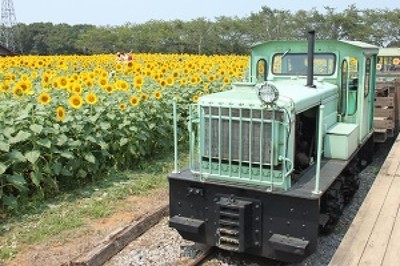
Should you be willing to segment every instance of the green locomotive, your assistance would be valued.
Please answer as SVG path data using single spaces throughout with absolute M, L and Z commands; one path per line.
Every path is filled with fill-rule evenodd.
M 373 152 L 373 121 L 376 66 L 378 47 L 357 41 L 314 41 L 314 32 L 310 32 L 308 41 L 272 41 L 252 46 L 250 59 L 249 80 L 232 84 L 231 90 L 223 92 L 202 96 L 197 104 L 190 109 L 189 129 L 190 141 L 190 167 L 182 171 L 175 171 L 169 175 L 170 195 L 170 226 L 174 228 L 186 239 L 232 251 L 252 254 L 286 262 L 299 262 L 316 250 L 319 231 L 330 231 L 338 219 L 345 205 L 359 186 L 358 170 L 370 160 Z

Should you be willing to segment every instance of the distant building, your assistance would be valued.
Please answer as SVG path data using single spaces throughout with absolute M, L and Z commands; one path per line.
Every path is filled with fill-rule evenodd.
M 5 47 L 1 45 L 0 46 L 0 56 L 10 56 L 15 55 L 12 51 Z

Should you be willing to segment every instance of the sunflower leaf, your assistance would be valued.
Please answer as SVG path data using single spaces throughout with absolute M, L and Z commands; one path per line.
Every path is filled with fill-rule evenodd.
M 96 159 L 94 155 L 90 152 L 88 154 L 87 152 L 84 156 L 85 160 L 89 162 L 94 164 L 96 161 Z
M 43 125 L 33 124 L 29 127 L 34 133 L 39 134 L 42 132 L 43 128 L 43 126 L 41 126 Z
M 27 188 L 25 186 L 26 182 L 24 177 L 20 175 L 9 175 L 5 177 L 10 185 L 11 185 L 17 189 L 21 191 L 25 191 Z
M 16 136 L 9 139 L 9 141 L 12 145 L 13 144 L 25 141 L 25 140 L 30 139 L 28 138 L 32 135 L 30 133 L 22 130 L 18 132 Z
M 18 204 L 16 199 L 13 195 L 9 195 L 9 196 L 4 195 L 2 198 L 3 203 L 7 206 L 12 209 L 16 209 L 18 208 Z
M 30 176 L 33 184 L 36 184 L 34 185 L 38 187 L 40 186 L 40 182 L 42 178 L 42 174 L 41 172 L 37 172 L 35 171 L 31 173 Z
M 73 159 L 74 157 L 74 156 L 71 152 L 65 151 L 66 152 L 62 152 L 60 155 L 65 158 L 69 159 Z
M 120 141 L 120 147 L 124 146 L 125 145 L 129 142 L 129 139 L 127 138 L 121 138 Z
M 40 139 L 37 141 L 35 142 L 39 145 L 47 148 L 50 148 L 52 143 L 51 142 L 48 138 L 42 138 L 44 139 Z
M 102 130 L 107 130 L 111 128 L 111 124 L 106 122 L 102 122 L 101 124 L 100 122 L 100 126 Z
M 61 134 L 57 139 L 57 144 L 58 146 L 62 146 L 68 141 L 68 137 L 64 134 Z
M 15 132 L 15 128 L 10 127 L 6 127 L 3 131 L 2 133 L 8 138 L 11 138 L 11 135 Z
M 16 150 L 14 150 L 10 152 L 7 155 L 8 159 L 9 159 L 16 162 L 25 162 L 26 160 L 25 156 L 20 152 Z
M 6 171 L 8 167 L 8 166 L 1 162 L 0 163 L 0 175 L 1 175 L 6 172 Z
M 40 151 L 36 150 L 32 150 L 34 151 L 30 151 L 25 153 L 25 157 L 27 160 L 33 164 L 39 159 L 40 155 Z
M 2 141 L 0 141 L 0 150 L 5 152 L 9 152 L 10 146 L 9 144 Z

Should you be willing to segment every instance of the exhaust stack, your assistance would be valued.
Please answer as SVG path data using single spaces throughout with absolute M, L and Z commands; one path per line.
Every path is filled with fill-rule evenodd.
M 315 30 L 312 30 L 308 32 L 308 59 L 307 78 L 307 82 L 306 86 L 314 88 L 313 79 L 314 75 L 313 71 L 314 67 L 314 56 L 315 36 Z

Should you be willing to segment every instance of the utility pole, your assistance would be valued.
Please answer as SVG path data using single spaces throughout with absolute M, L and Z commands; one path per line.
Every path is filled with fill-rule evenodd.
M 15 12 L 14 5 L 12 0 L 2 0 L 1 7 L 1 13 L 0 36 L 0 44 L 12 51 L 15 52 L 17 48 L 17 46 L 14 37 L 14 33 L 16 22 L 16 17 Z

